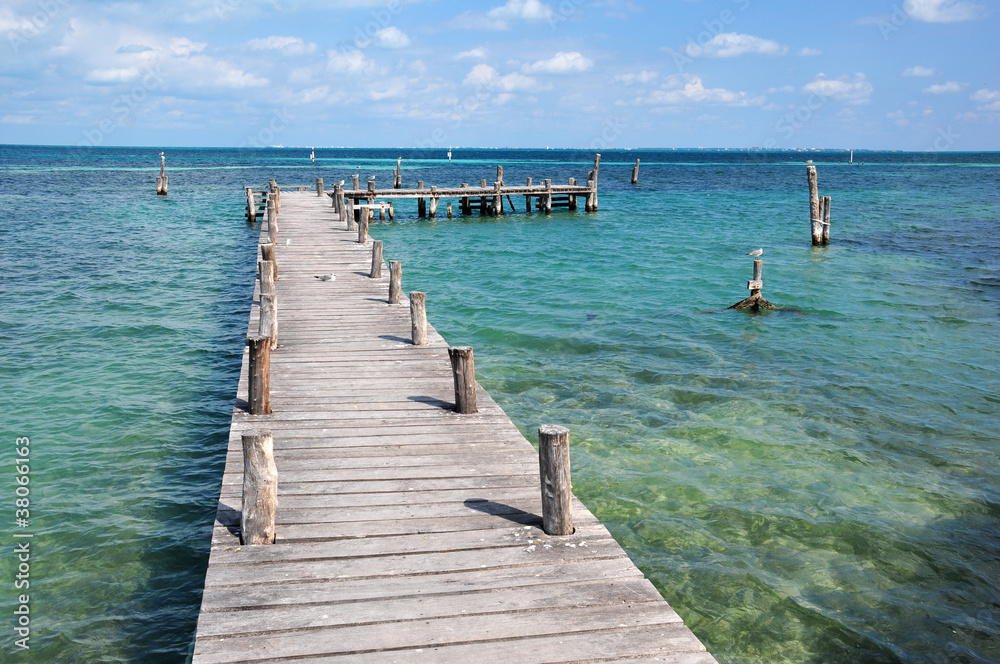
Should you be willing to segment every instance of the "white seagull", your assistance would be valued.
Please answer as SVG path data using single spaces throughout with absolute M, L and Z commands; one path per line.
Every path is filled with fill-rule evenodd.
M 752 251 L 747 254 L 749 256 L 755 257 L 756 258 L 761 256 L 763 252 L 763 248 L 759 248 L 756 250 Z
M 335 280 L 336 276 L 332 273 L 328 275 L 316 276 L 316 278 L 322 281 L 330 281 Z

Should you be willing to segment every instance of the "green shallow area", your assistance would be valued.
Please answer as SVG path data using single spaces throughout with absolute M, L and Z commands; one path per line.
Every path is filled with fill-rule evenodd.
M 622 153 L 603 156 L 599 213 L 523 214 L 524 197 L 512 197 L 518 215 L 418 220 L 414 200 L 398 203 L 395 222 L 373 225 L 371 235 L 385 241 L 385 258 L 403 261 L 404 289 L 426 291 L 429 319 L 451 344 L 475 346 L 478 378 L 531 441 L 540 423 L 564 424 L 572 430 L 573 486 L 721 663 L 1000 661 L 1000 473 L 997 469 L 1000 339 L 1000 197 L 996 155 L 865 154 L 866 167 L 847 167 L 836 152 L 816 155 L 822 193 L 833 197 L 833 244 L 810 248 L 805 168 L 795 154 Z M 257 230 L 242 221 L 242 186 L 274 177 L 293 184 L 349 180 L 354 171 L 389 184 L 397 151 L 318 151 L 315 167 L 304 150 L 189 150 L 166 155 L 171 195 L 156 198 L 157 150 L 25 148 L 0 147 L 0 233 L 9 248 L 0 335 L 5 351 L 2 396 L 4 490 L 13 497 L 13 439 L 32 437 L 32 649 L 17 661 L 183 662 L 192 644 L 252 288 Z M 586 176 L 594 155 L 576 151 L 457 151 L 450 165 L 441 155 L 404 153 L 404 180 L 444 186 L 492 178 L 499 162 L 509 183 Z M 764 248 L 764 295 L 783 309 L 755 316 L 724 309 L 744 297 L 752 265 L 747 251 Z M 0 577 L 12 580 L 17 564 L 10 553 L 0 557 Z M 644 159 L 637 188 L 628 180 L 635 157 Z M 12 614 L 16 597 L 0 592 L 0 610 Z

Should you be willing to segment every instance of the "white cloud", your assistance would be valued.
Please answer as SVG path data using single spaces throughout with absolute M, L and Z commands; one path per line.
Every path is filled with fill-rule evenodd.
M 923 92 L 933 94 L 939 94 L 956 93 L 961 91 L 964 85 L 958 82 L 950 81 L 943 84 L 936 84 L 924 89 Z
M 687 106 L 695 104 L 708 104 L 734 106 L 758 106 L 763 104 L 765 100 L 762 96 L 752 96 L 745 92 L 728 90 L 720 88 L 706 88 L 701 78 L 688 74 L 681 74 L 668 77 L 661 88 L 652 92 L 646 97 L 638 99 L 639 103 L 674 106 Z
M 322 85 L 310 89 L 304 90 L 300 93 L 301 97 L 297 101 L 305 104 L 323 100 L 327 98 L 329 91 L 329 85 Z
M 644 84 L 649 83 L 658 78 L 659 74 L 654 71 L 643 70 L 637 73 L 631 73 L 616 75 L 613 82 L 619 82 L 628 85 L 633 85 L 637 83 Z
M 815 49 L 806 47 L 808 48 L 802 48 L 797 54 L 801 57 L 819 56 L 822 55 L 822 51 Z
M 874 89 L 864 73 L 857 73 L 853 76 L 843 76 L 837 79 L 830 79 L 821 73 L 815 80 L 803 86 L 802 91 L 825 97 L 830 97 L 853 104 L 863 104 L 868 102 Z
M 936 70 L 920 66 L 915 66 L 907 69 L 903 72 L 903 77 L 930 77 L 939 74 Z
M 747 54 L 782 55 L 786 53 L 788 49 L 774 41 L 761 38 L 746 34 L 730 33 L 720 33 L 701 46 L 692 42 L 686 48 L 686 54 L 690 57 L 697 57 L 701 56 L 723 58 L 736 57 Z
M 785 86 L 768 88 L 770 89 L 766 90 L 767 94 L 772 94 L 780 92 L 783 93 L 788 93 L 795 92 L 795 87 L 788 85 Z
M 96 69 L 89 72 L 85 75 L 85 81 L 92 83 L 103 84 L 111 84 L 129 82 L 134 80 L 139 77 L 140 73 L 139 69 L 135 67 L 119 68 Z
M 558 52 L 555 56 L 547 60 L 541 60 L 531 64 L 527 64 L 522 67 L 522 71 L 529 74 L 540 73 L 560 74 L 572 72 L 581 72 L 590 69 L 593 65 L 593 61 L 587 58 L 578 52 Z
M 972 95 L 970 99 L 981 104 L 977 109 L 981 111 L 1000 111 L 1000 91 L 993 91 L 986 89 L 982 89 Z
M 8 124 L 34 124 L 34 116 L 28 115 L 4 115 L 0 120 L 0 122 Z
M 455 60 L 470 59 L 486 59 L 489 54 L 488 49 L 481 47 L 462 52 L 453 57 Z
M 547 21 L 553 16 L 554 12 L 551 6 L 543 3 L 538 0 L 508 0 L 505 5 L 491 9 L 486 14 L 488 18 L 497 21 L 521 20 L 533 22 Z
M 529 76 L 525 76 L 515 72 L 501 77 L 496 69 L 485 64 L 480 64 L 473 67 L 464 80 L 464 84 L 500 90 L 507 92 L 537 89 L 537 80 Z
M 300 38 L 288 36 L 268 36 L 270 37 L 253 39 L 248 42 L 248 46 L 255 50 L 276 50 L 291 55 L 298 55 L 315 52 L 318 48 L 315 43 L 306 43 Z
M 356 50 L 344 53 L 332 50 L 328 52 L 328 66 L 331 71 L 335 73 L 347 73 L 356 74 L 372 70 L 374 66 L 364 55 L 360 50 Z
M 920 21 L 936 23 L 945 23 L 966 21 L 978 19 L 982 14 L 982 7 L 965 0 L 906 0 L 903 4 L 904 11 L 914 19 Z
M 188 56 L 194 53 L 199 53 L 205 49 L 207 45 L 206 43 L 197 43 L 185 38 L 175 38 L 170 42 L 169 47 L 171 53 L 177 56 L 184 57 Z
M 16 16 L 8 7 L 0 7 L 0 30 L 5 32 L 10 31 L 35 30 L 36 29 L 31 20 L 25 17 Z
M 376 45 L 384 48 L 393 49 L 404 48 L 410 45 L 410 40 L 408 36 L 393 25 L 376 31 L 374 40 Z

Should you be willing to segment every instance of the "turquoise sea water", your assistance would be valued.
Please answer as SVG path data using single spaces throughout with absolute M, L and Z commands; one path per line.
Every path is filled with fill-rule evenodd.
M 1000 397 L 1000 154 L 855 153 L 866 165 L 848 166 L 846 153 L 607 152 L 602 162 L 600 212 L 524 216 L 521 196 L 509 217 L 417 220 L 413 201 L 397 205 L 397 221 L 373 227 L 389 258 L 403 260 L 405 289 L 427 291 L 429 318 L 450 343 L 475 345 L 479 379 L 530 439 L 541 422 L 572 428 L 574 490 L 605 523 L 720 662 L 1000 662 L 1000 471 L 997 466 Z M 450 164 L 431 152 L 318 150 L 314 167 L 306 150 L 168 150 L 169 198 L 155 197 L 156 149 L 73 149 L 0 147 L 0 231 L 6 258 L 0 337 L 5 353 L 1 383 L 6 539 L 14 541 L 14 438 L 31 437 L 31 651 L 15 652 L 12 619 L 0 645 L 0 661 L 183 662 L 193 638 L 252 284 L 256 232 L 241 217 L 243 183 L 349 180 L 355 171 L 388 184 L 397 156 L 403 156 L 404 181 L 444 185 L 491 180 L 502 163 L 507 183 L 586 176 L 593 154 L 567 151 L 460 151 Z M 833 244 L 827 248 L 810 247 L 805 158 L 816 160 L 822 193 L 833 197 Z M 764 295 L 785 310 L 757 315 L 723 310 L 745 296 L 752 265 L 745 252 L 764 247 Z M 0 611 L 13 616 L 17 562 L 6 544 L 0 575 Z M 630 164 L 642 157 L 639 187 L 629 185 Z

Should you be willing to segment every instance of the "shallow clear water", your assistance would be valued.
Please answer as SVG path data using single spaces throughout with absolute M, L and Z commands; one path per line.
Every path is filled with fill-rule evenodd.
M 571 427 L 575 491 L 608 527 L 721 662 L 990 662 L 1000 660 L 1000 472 L 997 468 L 1000 338 L 1000 156 L 867 153 L 864 166 L 846 166 L 846 154 L 815 154 L 822 193 L 833 197 L 832 246 L 809 247 L 808 202 L 802 155 L 707 152 L 606 153 L 601 166 L 601 212 L 480 218 L 417 220 L 412 200 L 398 205 L 396 222 L 373 227 L 389 258 L 403 260 L 404 289 L 427 291 L 429 318 L 450 343 L 475 345 L 479 379 L 530 439 L 541 422 Z M 432 153 L 320 150 L 312 167 L 306 150 L 177 150 L 169 152 L 170 197 L 156 199 L 156 149 L 0 148 L 0 236 L 8 250 L 0 338 L 6 351 L 2 378 L 4 440 L 27 434 L 32 440 L 33 648 L 22 661 L 184 661 L 193 634 L 252 284 L 255 231 L 241 220 L 242 184 L 267 181 L 308 184 L 321 175 L 329 185 L 356 172 L 390 183 L 396 156 L 403 155 L 404 180 L 446 185 L 495 179 L 495 163 L 505 165 L 505 182 L 586 176 L 592 154 L 556 151 L 457 151 L 451 165 Z M 784 310 L 754 316 L 723 309 L 744 297 L 752 266 L 745 252 L 763 246 L 765 296 Z M 627 182 L 636 155 L 643 159 L 638 188 Z M 0 610 L 14 607 L 13 589 L 0 594 Z M 14 578 L 14 559 L 3 556 L 3 579 Z M 10 444 L 0 459 L 13 477 Z

